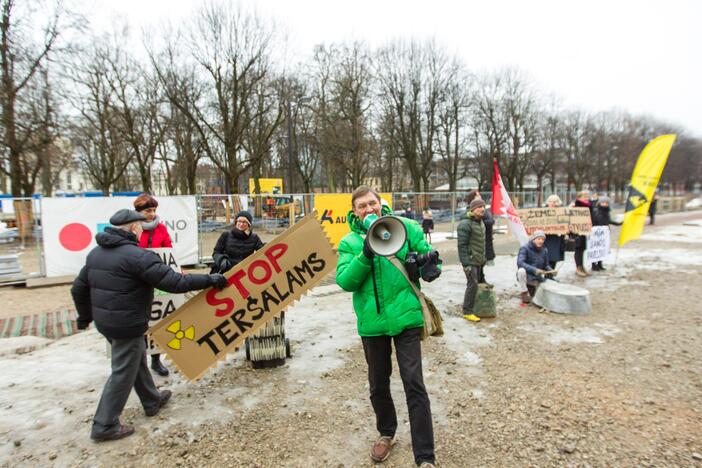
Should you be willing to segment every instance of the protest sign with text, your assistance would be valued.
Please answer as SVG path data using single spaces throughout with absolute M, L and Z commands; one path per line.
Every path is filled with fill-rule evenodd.
M 183 374 L 192 381 L 199 379 L 218 360 L 224 358 L 227 352 L 241 346 L 245 338 L 251 335 L 318 283 L 336 267 L 337 255 L 313 213 L 281 234 L 227 273 L 228 285 L 223 291 L 212 288 L 202 291 L 176 311 L 148 331 L 162 351 L 166 352 Z
M 597 262 L 605 260 L 610 251 L 610 231 L 609 226 L 594 226 L 588 239 L 587 248 L 587 256 L 589 262 Z
M 560 207 L 556 208 L 534 208 L 517 210 L 528 234 L 531 235 L 534 231 L 541 230 L 548 234 L 565 235 L 571 232 L 580 235 L 588 235 L 592 228 L 590 213 L 588 208 L 584 207 Z

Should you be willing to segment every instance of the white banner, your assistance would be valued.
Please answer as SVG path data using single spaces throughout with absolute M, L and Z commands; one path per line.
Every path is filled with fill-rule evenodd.
M 596 262 L 605 260 L 610 251 L 610 231 L 609 226 L 593 226 L 590 236 L 588 239 L 587 250 L 587 257 L 589 262 Z
M 92 248 L 96 246 L 95 235 L 109 226 L 109 218 L 118 210 L 124 208 L 133 209 L 134 197 L 77 197 L 75 198 L 43 198 L 41 208 L 44 252 L 46 268 L 46 275 L 50 277 L 77 274 L 85 263 L 85 258 Z M 195 196 L 159 197 L 158 215 L 161 221 L 166 227 L 171 238 L 179 265 L 192 265 L 198 263 L 198 241 L 197 208 Z
M 154 294 L 154 298 L 152 303 L 149 327 L 156 325 L 159 321 L 172 313 L 185 303 L 185 294 L 175 294 L 155 289 Z M 148 250 L 150 250 L 158 254 L 164 263 L 180 274 L 181 269 L 176 260 L 172 248 L 153 248 Z M 160 354 L 161 351 L 148 334 L 147 345 L 147 354 Z

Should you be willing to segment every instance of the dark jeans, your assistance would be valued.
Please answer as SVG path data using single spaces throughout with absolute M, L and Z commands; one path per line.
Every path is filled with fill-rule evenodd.
M 92 435 L 97 436 L 107 434 L 118 430 L 120 424 L 119 420 L 132 388 L 134 388 L 145 410 L 160 406 L 160 393 L 157 389 L 147 366 L 146 353 L 146 344 L 144 338 L 140 337 L 125 339 L 107 338 L 111 345 L 111 364 L 112 372 L 104 387 L 93 422 Z
M 575 252 L 574 250 L 574 254 L 575 262 L 577 267 L 583 267 L 583 260 L 585 249 L 578 249 L 576 248 Z
M 379 433 L 384 436 L 394 436 L 398 425 L 395 408 L 390 390 L 390 376 L 392 372 L 392 342 L 394 342 L 397 361 L 405 392 L 409 415 L 413 453 L 416 463 L 429 462 L 434 463 L 434 442 L 430 402 L 423 381 L 420 338 L 421 328 L 412 328 L 404 331 L 396 336 L 361 337 L 368 367 L 368 376 L 370 388 L 370 398 L 376 417 L 376 426 Z
M 478 283 L 484 283 L 485 281 L 483 270 L 483 267 L 472 266 L 463 268 L 467 283 L 464 295 L 463 308 L 463 314 L 472 314 L 473 310 L 478 288 Z

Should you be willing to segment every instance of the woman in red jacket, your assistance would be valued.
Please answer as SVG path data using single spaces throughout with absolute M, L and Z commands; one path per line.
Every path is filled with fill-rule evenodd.
M 142 193 L 135 199 L 134 204 L 135 210 L 143 215 L 148 219 L 143 224 L 143 231 L 139 241 L 140 248 L 153 248 L 172 247 L 171 239 L 165 226 L 160 220 L 156 213 L 158 202 L 154 197 L 147 193 Z M 160 362 L 160 354 L 151 354 L 151 368 L 158 374 L 165 377 L 169 374 L 169 370 Z

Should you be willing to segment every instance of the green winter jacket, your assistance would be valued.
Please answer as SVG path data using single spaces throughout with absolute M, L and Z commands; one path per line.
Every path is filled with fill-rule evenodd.
M 473 212 L 468 212 L 465 218 L 459 224 L 457 229 L 458 241 L 457 239 L 459 258 L 461 263 L 464 268 L 468 266 L 477 267 L 483 266 L 486 262 L 485 255 L 485 226 L 481 218 L 479 219 L 474 216 Z
M 358 334 L 362 336 L 395 336 L 407 329 L 420 327 L 424 325 L 421 305 L 411 286 L 403 274 L 387 258 L 375 255 L 372 261 L 377 291 L 377 302 L 374 290 L 374 283 L 371 273 L 371 261 L 363 255 L 363 247 L 366 231 L 360 219 L 351 210 L 347 217 L 351 232 L 342 239 L 338 248 L 339 259 L 336 270 L 336 280 L 338 285 L 345 290 L 353 293 L 353 304 L 357 319 Z M 404 262 L 408 252 L 428 253 L 433 248 L 426 242 L 421 228 L 416 221 L 404 218 L 400 218 L 407 228 L 407 242 L 395 256 Z M 387 206 L 383 206 L 382 215 L 393 214 Z

